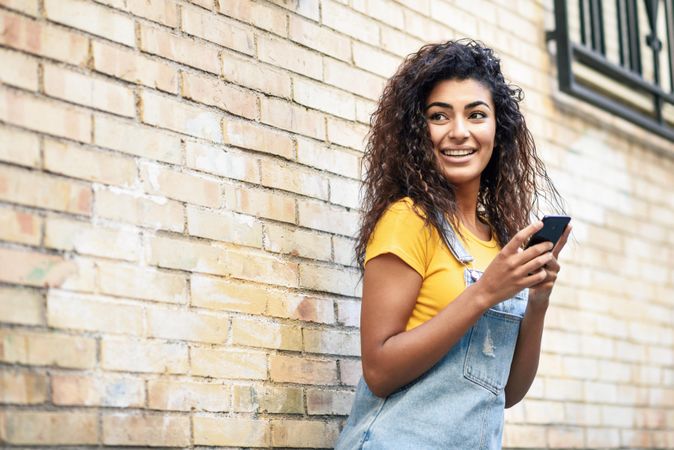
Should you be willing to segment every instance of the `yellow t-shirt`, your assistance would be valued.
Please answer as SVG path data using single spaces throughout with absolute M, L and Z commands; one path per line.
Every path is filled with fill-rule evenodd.
M 377 256 L 387 253 L 395 254 L 422 276 L 423 280 L 416 303 L 406 326 L 406 330 L 412 329 L 433 317 L 453 300 L 465 289 L 464 266 L 455 259 L 441 239 L 436 227 L 426 227 L 423 219 L 414 212 L 412 200 L 406 197 L 390 205 L 376 225 L 366 249 L 365 263 Z M 490 241 L 481 240 L 465 228 L 460 229 L 466 239 L 461 242 L 474 259 L 469 267 L 483 271 L 498 253 L 500 249 L 493 235 Z

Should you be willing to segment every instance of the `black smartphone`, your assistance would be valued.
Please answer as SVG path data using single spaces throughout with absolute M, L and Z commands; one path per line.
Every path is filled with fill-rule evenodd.
M 528 248 L 539 243 L 547 241 L 552 242 L 554 246 L 562 235 L 568 223 L 572 219 L 568 216 L 547 215 L 542 218 L 544 224 L 543 228 L 534 234 L 530 239 L 525 248 Z

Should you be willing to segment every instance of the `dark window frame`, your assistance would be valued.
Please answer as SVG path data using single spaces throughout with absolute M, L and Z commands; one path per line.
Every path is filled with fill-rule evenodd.
M 621 66 L 611 62 L 605 57 L 604 28 L 602 14 L 602 0 L 578 0 L 581 26 L 581 44 L 571 41 L 567 9 L 567 0 L 554 0 L 554 8 L 556 29 L 548 34 L 548 38 L 556 41 L 557 63 L 559 87 L 561 91 L 623 118 L 669 140 L 674 141 L 674 125 L 670 125 L 664 120 L 662 111 L 665 103 L 674 106 L 674 0 L 664 0 L 664 8 L 659 8 L 659 14 L 665 14 L 665 22 L 668 45 L 664 45 L 652 36 L 650 28 L 647 35 L 640 35 L 635 17 L 637 0 L 616 0 L 619 30 Z M 629 104 L 578 81 L 573 74 L 573 64 L 581 64 L 622 85 L 651 96 L 653 104 L 653 113 L 649 114 Z M 660 58 L 664 53 L 669 64 L 671 91 L 667 92 L 660 84 L 658 71 Z M 643 78 L 641 72 L 642 58 L 652 56 L 655 70 L 655 81 L 651 82 Z M 649 25 L 653 26 L 658 13 L 659 0 L 641 0 L 646 3 Z M 639 39 L 645 39 L 652 51 L 645 55 L 640 52 Z

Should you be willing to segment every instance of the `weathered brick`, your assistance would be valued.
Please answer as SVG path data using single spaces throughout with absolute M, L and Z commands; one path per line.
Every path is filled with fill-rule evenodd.
M 220 3 L 220 13 L 240 20 L 251 24 L 257 27 L 284 37 L 287 35 L 287 15 L 281 11 L 268 6 L 264 4 L 254 3 L 244 0 L 228 0 L 230 1 Z
M 586 431 L 587 446 L 594 448 L 620 448 L 620 432 L 618 429 L 602 428 L 588 428 Z
M 279 70 L 271 66 L 265 65 L 256 60 L 248 58 L 243 58 L 233 53 L 227 52 L 223 52 L 223 57 L 222 74 L 225 80 L 279 97 L 286 98 L 290 98 L 291 94 L 291 77 L 287 72 Z
M 141 335 L 144 330 L 144 312 L 142 307 L 137 305 L 121 304 L 115 300 L 106 299 L 50 290 L 47 296 L 47 322 L 49 326 L 60 329 L 69 329 L 93 331 L 99 331 L 107 333 Z
M 262 159 L 260 167 L 261 180 L 261 184 L 265 186 L 288 191 L 320 199 L 327 200 L 328 196 L 328 180 L 324 177 L 314 171 L 305 170 L 300 166 L 270 159 Z
M 360 335 L 351 331 L 339 331 L 311 329 L 303 329 L 304 345 L 305 352 L 342 355 L 355 356 L 360 356 Z
M 265 97 L 261 97 L 261 122 L 292 132 L 315 138 L 321 141 L 325 139 L 326 133 L 325 119 L 322 113 L 315 111 L 309 110 L 303 107 L 295 105 L 283 100 Z
M 72 264 L 73 273 L 64 278 L 59 284 L 54 286 L 64 290 L 89 293 L 95 292 L 97 288 L 98 270 L 95 260 L 76 255 L 72 255 L 69 260 Z
M 44 6 L 46 15 L 50 20 L 75 28 L 130 46 L 135 46 L 135 37 L 134 22 L 132 18 L 105 7 L 81 0 L 45 0 Z
M 44 90 L 47 95 L 85 106 L 129 117 L 135 117 L 135 102 L 133 94 L 129 89 L 119 84 L 103 79 L 96 78 L 46 63 L 43 70 Z
M 0 160 L 30 167 L 37 167 L 40 162 L 40 156 L 39 139 L 37 135 L 20 130 L 2 126 L 0 126 Z
M 146 52 L 199 69 L 216 74 L 220 74 L 220 63 L 218 47 L 208 43 L 179 36 L 159 28 L 142 24 L 140 26 L 140 35 L 141 49 Z
M 369 0 L 368 2 L 354 3 L 353 8 L 369 16 L 393 27 L 399 29 L 404 29 L 404 10 L 402 6 L 389 0 Z
M 259 159 L 248 152 L 244 152 L 233 149 L 217 146 L 192 142 L 187 142 L 185 146 L 186 152 L 186 165 L 193 169 L 216 175 L 238 180 L 246 181 L 252 183 L 259 183 L 260 178 L 259 171 Z
M 122 297 L 143 299 L 169 303 L 185 304 L 187 300 L 187 284 L 186 277 L 181 274 L 171 273 L 133 265 L 98 261 L 97 265 L 99 274 L 98 281 L 101 293 Z
M 353 59 L 356 66 L 385 78 L 389 78 L 394 74 L 401 63 L 401 59 L 386 52 L 378 47 L 374 47 L 358 42 L 353 42 Z
M 105 370 L 156 373 L 186 373 L 188 368 L 188 351 L 185 344 L 167 343 L 154 340 L 131 339 L 105 336 L 101 341 L 101 365 Z
M 297 283 L 297 264 L 280 260 L 260 253 L 251 253 L 194 242 L 159 237 L 155 237 L 150 240 L 147 252 L 147 259 L 150 264 L 156 264 L 162 267 L 194 271 L 218 275 L 226 275 L 242 279 L 294 287 Z
M 10 329 L 0 329 L 0 360 L 9 363 L 14 363 L 84 369 L 92 368 L 96 360 L 96 344 L 94 339 L 85 337 L 66 335 L 53 332 L 49 333 L 37 332 L 26 332 Z
M 308 414 L 323 415 L 348 415 L 350 411 L 355 396 L 353 392 L 349 391 L 321 390 L 317 389 L 307 389 L 307 404 Z
M 293 12 L 318 22 L 320 18 L 319 15 L 319 0 L 304 0 L 300 2 L 288 2 L 284 0 L 271 0 L 271 2 L 279 6 L 287 9 Z
M 232 344 L 237 345 L 287 350 L 302 351 L 302 333 L 301 328 L 295 325 L 287 325 L 266 320 L 259 320 L 236 317 L 232 319 Z
M 16 49 L 66 62 L 75 65 L 84 65 L 88 57 L 88 51 L 89 41 L 86 37 L 59 27 L 29 19 L 19 15 L 2 11 L 0 15 L 0 43 Z M 16 2 L 26 5 L 25 0 L 19 0 Z
M 0 199 L 29 206 L 56 210 L 80 214 L 89 214 L 91 206 L 91 188 L 86 184 L 74 182 L 61 178 L 49 176 L 45 174 L 27 171 L 13 167 L 1 166 L 0 171 Z
M 356 386 L 362 376 L 362 366 L 360 360 L 342 359 L 337 362 L 339 362 L 339 378 L 342 384 L 352 386 Z
M 43 403 L 47 400 L 48 394 L 47 390 L 48 386 L 48 382 L 47 378 L 44 374 L 36 373 L 31 373 L 26 371 L 10 370 L 9 368 L 0 371 L 0 403 L 9 404 L 16 404 L 31 405 Z
M 294 159 L 294 145 L 292 140 L 288 135 L 269 128 L 260 126 L 252 122 L 225 120 L 223 125 L 224 131 L 224 143 L 234 146 L 243 148 L 277 155 L 287 159 Z
M 333 242 L 333 247 L 334 261 L 339 264 L 352 267 L 356 267 L 355 256 L 355 240 L 338 236 L 333 236 L 332 240 Z
M 440 0 L 431 0 L 430 7 L 430 17 L 442 17 L 446 26 L 455 30 L 459 36 L 474 36 L 477 32 L 477 19 L 469 13 L 456 8 L 451 5 Z
M 280 447 L 317 448 L 329 448 L 333 447 L 339 434 L 339 428 L 337 423 L 327 423 L 320 421 L 298 420 L 272 420 L 272 445 Z
M 269 190 L 265 190 L 240 186 L 226 185 L 225 190 L 225 202 L 227 209 L 247 214 L 295 224 L 295 218 L 296 212 L 295 201 L 292 197 Z
M 424 43 L 424 41 L 411 36 L 407 33 L 401 32 L 388 27 L 383 26 L 381 29 L 381 48 L 401 57 L 405 57 L 410 54 L 416 52 Z
M 221 124 L 221 116 L 211 111 L 150 92 L 146 91 L 142 93 L 142 119 L 145 123 L 192 136 L 202 138 L 214 142 L 223 143 L 223 138 Z
M 545 448 L 547 445 L 546 432 L 546 428 L 541 426 L 529 425 L 510 424 L 504 428 L 503 437 L 503 444 L 505 447 L 524 448 Z
M 91 113 L 67 106 L 62 103 L 35 97 L 0 87 L 0 120 L 33 130 L 82 142 L 91 142 Z M 16 105 L 22 105 L 18 109 Z M 40 121 L 34 119 L 40 117 Z
M 111 6 L 117 7 L 136 16 L 142 17 L 172 27 L 176 27 L 178 23 L 178 16 L 176 4 L 174 0 L 147 0 L 140 2 L 123 2 L 120 6 L 118 0 L 103 0 L 103 3 L 111 4 Z
M 254 55 L 255 51 L 253 30 L 248 27 L 243 26 L 238 22 L 225 18 L 217 16 L 213 14 L 191 6 L 185 6 L 181 8 L 182 14 L 182 30 L 189 34 L 248 55 Z
M 335 177 L 329 179 L 330 185 L 330 202 L 336 204 L 350 208 L 358 209 L 361 204 L 361 199 L 360 195 L 361 183 L 358 181 L 341 178 L 333 178 Z
M 47 217 L 45 232 L 45 247 L 77 252 L 81 254 L 99 256 L 132 261 L 138 260 L 140 252 L 140 237 L 137 231 L 112 229 L 99 226 L 94 226 L 87 222 L 77 221 L 54 217 Z
M 342 300 L 336 300 L 338 319 L 338 323 L 344 326 L 351 327 L 358 327 L 360 323 L 360 311 L 361 305 L 360 301 Z
M 160 379 L 149 380 L 147 384 L 148 394 L 148 407 L 152 409 L 166 410 L 189 411 L 193 410 L 200 411 L 228 411 L 230 406 L 229 397 L 229 387 L 223 384 L 190 382 L 174 380 Z
M 120 413 L 104 414 L 102 418 L 102 440 L 105 445 L 136 446 L 184 447 L 190 445 L 190 418 L 185 416 L 139 414 L 122 412 Z
M 268 447 L 270 440 L 270 425 L 268 421 L 256 419 L 200 416 L 194 416 L 192 420 L 194 429 L 194 445 L 221 446 L 262 447 Z
M 229 327 L 227 317 L 201 311 L 197 312 L 190 312 L 184 309 L 146 308 L 147 322 L 147 332 L 148 336 L 174 340 L 214 343 L 223 343 L 227 338 Z
M 37 64 L 36 60 L 20 53 L 2 49 L 0 49 L 0 59 L 4 62 L 0 68 L 0 82 L 21 88 L 33 91 L 37 91 L 38 87 Z
M 174 163 L 180 163 L 182 159 L 182 151 L 179 137 L 171 133 L 126 121 L 117 120 L 107 116 L 95 116 L 95 143 L 100 146 L 150 159 Z
M 141 164 L 141 174 L 146 192 L 156 195 L 161 195 L 181 201 L 211 207 L 219 207 L 222 202 L 222 197 L 220 184 L 211 177 L 207 177 L 187 172 L 180 172 L 162 165 L 147 163 Z
M 184 228 L 184 208 L 182 204 L 176 201 L 156 196 L 146 196 L 141 194 L 129 192 L 114 188 L 110 189 L 99 188 L 95 189 L 94 216 L 124 222 L 151 228 L 178 232 L 182 232 Z
M 62 257 L 38 253 L 7 249 L 0 249 L 0 265 L 3 269 L 0 273 L 0 281 L 11 283 L 43 287 L 48 286 L 56 287 L 60 285 L 77 272 L 77 266 L 71 261 L 64 260 Z
M 331 257 L 331 243 L 329 235 L 316 233 L 311 231 L 295 228 L 291 228 L 270 223 L 265 225 L 265 249 L 274 252 L 283 253 L 307 258 L 318 259 L 328 261 Z
M 289 20 L 289 38 L 293 41 L 338 59 L 345 61 L 350 61 L 351 57 L 350 43 L 349 39 L 324 27 L 321 27 L 309 21 L 291 14 Z
M 360 178 L 360 157 L 348 151 L 341 150 L 333 147 L 327 147 L 322 143 L 307 139 L 302 138 L 298 138 L 297 143 L 297 158 L 298 162 L 315 167 L 319 169 L 356 179 Z
M 554 402 L 545 400 L 541 401 L 528 399 L 524 405 L 525 414 L 527 423 L 532 424 L 552 424 L 562 422 L 564 421 L 564 405 L 560 402 Z
M 38 0 L 0 0 L 0 5 L 10 9 L 16 10 L 32 16 L 38 16 L 39 7 Z
M 257 95 L 248 91 L 225 84 L 218 78 L 199 75 L 188 72 L 182 72 L 182 94 L 184 98 L 188 98 L 200 103 L 213 106 L 236 115 L 249 119 L 255 119 L 259 116 L 257 102 Z
M 270 355 L 270 376 L 271 381 L 280 382 L 286 382 L 308 384 L 335 384 L 337 380 L 337 368 L 334 360 L 326 360 L 304 357 L 288 356 L 280 354 Z
M 306 227 L 319 230 L 347 236 L 354 236 L 358 229 L 359 217 L 357 213 L 314 200 L 304 200 L 302 199 L 298 201 L 299 219 L 299 224 Z
M 231 280 L 213 277 L 209 277 L 193 274 L 191 278 L 191 305 L 209 309 L 241 312 L 255 314 L 262 314 L 265 310 L 268 299 L 272 298 L 276 293 L 256 284 L 247 284 Z
M 97 444 L 99 439 L 97 420 L 97 413 L 68 412 L 24 411 L 13 411 L 9 413 L 5 412 L 0 418 L 0 435 L 5 443 L 17 445 L 78 445 Z
M 330 28 L 348 35 L 361 41 L 369 43 L 373 45 L 379 45 L 379 40 L 380 28 L 376 22 L 370 20 L 345 6 L 340 5 L 334 1 L 329 0 L 322 3 L 322 14 L 323 24 Z
M 178 85 L 178 70 L 166 64 L 140 54 L 126 48 L 99 41 L 92 41 L 93 59 L 93 68 L 98 71 L 129 82 L 141 84 L 151 88 L 155 88 L 172 93 L 177 93 Z M 139 5 L 145 2 L 130 2 L 129 5 Z
M 241 385 L 232 385 L 232 398 L 231 411 L 236 412 L 246 412 L 250 413 L 258 411 L 258 394 L 256 390 L 253 386 Z
M 302 414 L 304 411 L 303 397 L 301 388 L 281 386 L 268 386 L 259 396 L 259 406 L 261 411 L 273 414 Z
M 288 293 L 272 297 L 268 301 L 268 314 L 277 317 L 296 319 L 306 321 L 322 323 L 334 323 L 335 319 L 334 312 L 334 305 L 332 299 L 305 295 L 299 295 Z
M 249 216 L 227 212 L 218 212 L 189 206 L 187 210 L 188 227 L 188 231 L 190 235 L 196 236 L 253 247 L 262 248 L 262 224 L 254 218 Z
M 365 71 L 344 63 L 326 59 L 324 63 L 325 65 L 325 73 L 324 82 L 364 97 L 374 101 L 378 100 L 384 87 L 384 80 L 380 77 L 371 74 Z M 356 116 L 350 117 L 350 112 L 348 117 L 342 114 L 335 114 L 343 117 L 352 119 Z M 350 101 L 349 108 L 353 102 Z
M 83 375 L 63 373 L 63 374 L 51 374 L 52 400 L 55 405 L 80 406 L 94 406 L 117 407 L 143 407 L 145 403 L 145 383 L 140 379 L 125 377 L 102 375 Z
M 268 63 L 277 67 L 281 67 L 302 75 L 310 77 L 318 80 L 322 80 L 323 62 L 319 54 L 305 49 L 293 43 L 272 37 L 263 35 L 258 38 L 258 56 L 261 61 Z
M 42 228 L 43 220 L 40 216 L 26 212 L 2 208 L 0 211 L 0 240 L 33 245 L 39 245 L 42 234 L 41 230 Z
M 367 126 L 331 117 L 327 117 L 327 138 L 329 142 L 360 151 L 362 151 L 365 145 L 365 138 L 368 132 L 368 128 Z
M 191 370 L 191 374 L 217 378 L 238 379 L 254 379 L 263 380 L 267 378 L 267 359 L 265 353 L 247 349 L 243 350 L 225 348 L 209 347 L 195 347 L 191 348 L 190 352 Z
M 0 287 L 0 322 L 30 325 L 40 325 L 44 323 L 44 310 L 45 310 L 43 297 L 37 291 L 12 287 Z
M 121 186 L 131 186 L 136 183 L 137 175 L 137 169 L 136 162 L 131 158 L 123 157 L 107 152 L 101 152 L 70 144 L 46 139 L 44 145 L 44 168 L 52 172 L 90 181 Z

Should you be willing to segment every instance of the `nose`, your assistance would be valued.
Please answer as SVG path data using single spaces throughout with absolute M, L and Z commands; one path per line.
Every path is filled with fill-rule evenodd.
M 463 140 L 469 137 L 468 128 L 467 130 L 466 124 L 463 118 L 459 117 L 452 121 L 452 124 L 450 129 L 449 134 L 450 139 Z

